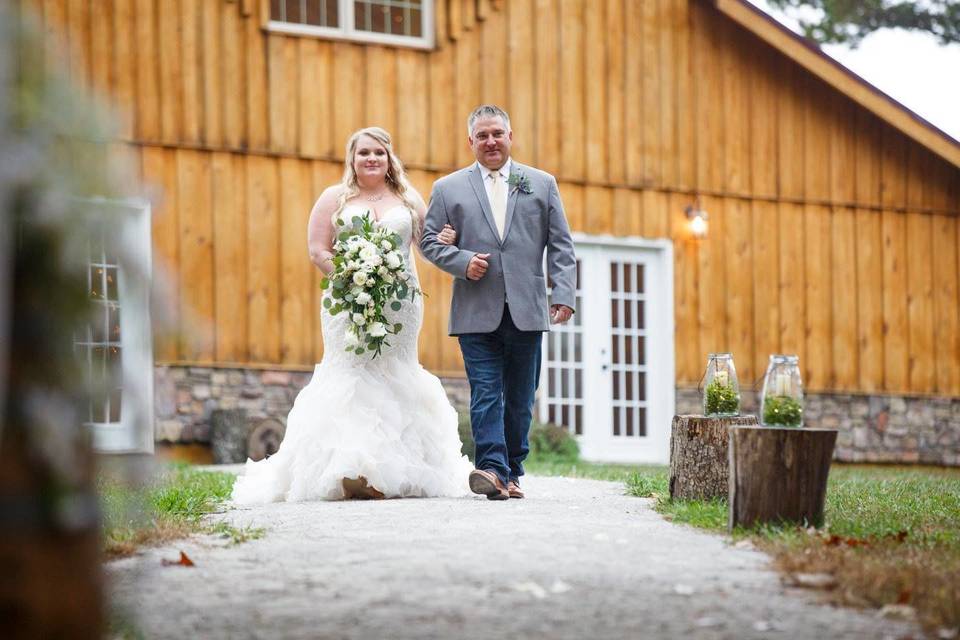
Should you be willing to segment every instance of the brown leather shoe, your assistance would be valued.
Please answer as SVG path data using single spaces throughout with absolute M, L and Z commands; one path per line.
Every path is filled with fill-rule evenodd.
M 369 499 L 384 499 L 384 494 L 368 483 L 365 477 L 361 476 L 357 478 L 343 478 L 342 483 L 345 499 L 356 499 L 360 500 Z
M 521 499 L 525 497 L 517 482 L 510 480 L 507 486 L 508 494 L 510 498 L 514 498 Z
M 506 488 L 498 476 L 494 473 L 490 471 L 475 469 L 469 475 L 469 485 L 471 490 L 477 494 L 484 495 L 490 500 L 507 500 L 510 496 Z

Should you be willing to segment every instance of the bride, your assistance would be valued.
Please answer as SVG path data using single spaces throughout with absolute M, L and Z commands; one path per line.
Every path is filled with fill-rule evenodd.
M 345 313 L 333 316 L 323 307 L 321 313 L 325 352 L 308 385 L 301 390 L 288 416 L 285 438 L 276 454 L 258 462 L 249 460 L 233 488 L 232 499 L 237 504 L 289 501 L 465 495 L 468 476 L 473 467 L 461 453 L 456 414 L 438 380 L 418 363 L 417 341 L 422 318 L 422 296 L 404 301 L 399 311 L 387 310 L 388 321 L 403 323 L 402 332 L 391 337 L 378 358 L 346 351 L 344 338 L 348 321 Z M 424 202 L 408 182 L 402 164 L 393 152 L 389 133 L 375 126 L 356 131 L 348 140 L 343 182 L 325 189 L 313 208 L 307 225 L 310 260 L 327 275 L 333 270 L 334 220 L 368 212 L 377 223 L 399 234 L 411 284 L 418 286 L 411 245 L 417 246 L 426 208 Z M 451 244 L 456 234 L 447 228 L 443 240 Z

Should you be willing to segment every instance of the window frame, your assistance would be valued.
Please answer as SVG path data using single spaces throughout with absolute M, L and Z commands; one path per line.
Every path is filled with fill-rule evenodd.
M 119 422 L 101 422 L 84 420 L 84 426 L 92 431 L 94 449 L 101 453 L 154 453 L 154 366 L 150 302 L 152 274 L 152 215 L 149 201 L 137 198 L 121 199 L 93 198 L 74 198 L 86 218 L 93 224 L 109 216 L 127 216 L 111 227 L 113 239 L 127 246 L 126 257 L 136 261 L 136 271 L 146 275 L 147 281 L 132 287 L 121 265 L 117 265 L 117 291 L 121 332 L 120 339 L 122 380 L 121 385 L 121 409 Z M 87 268 L 96 263 L 88 257 Z M 136 398 L 135 402 L 126 401 L 129 397 Z
M 279 21 L 269 17 L 264 29 L 270 32 L 370 44 L 376 44 L 424 50 L 433 50 L 435 46 L 435 0 L 423 0 L 422 10 L 422 37 L 387 34 L 355 29 L 354 0 L 338 0 L 338 15 L 341 19 L 341 27 L 326 27 Z

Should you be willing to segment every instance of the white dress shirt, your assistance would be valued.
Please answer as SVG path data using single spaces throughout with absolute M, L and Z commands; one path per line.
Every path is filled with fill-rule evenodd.
M 492 189 L 493 187 L 492 180 L 489 176 L 491 170 L 476 162 L 482 177 L 486 193 L 488 199 L 488 203 L 492 203 Z M 509 179 L 512 160 L 510 157 L 498 171 L 500 177 L 499 179 L 503 180 L 504 190 L 507 195 L 507 199 L 509 199 L 509 193 L 510 189 L 507 183 Z

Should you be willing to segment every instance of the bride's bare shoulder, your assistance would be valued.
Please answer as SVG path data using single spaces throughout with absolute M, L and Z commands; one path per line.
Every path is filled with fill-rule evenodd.
M 340 183 L 326 188 L 321 194 L 313 207 L 314 211 L 332 213 L 336 208 L 339 198 L 343 191 L 344 187 Z

